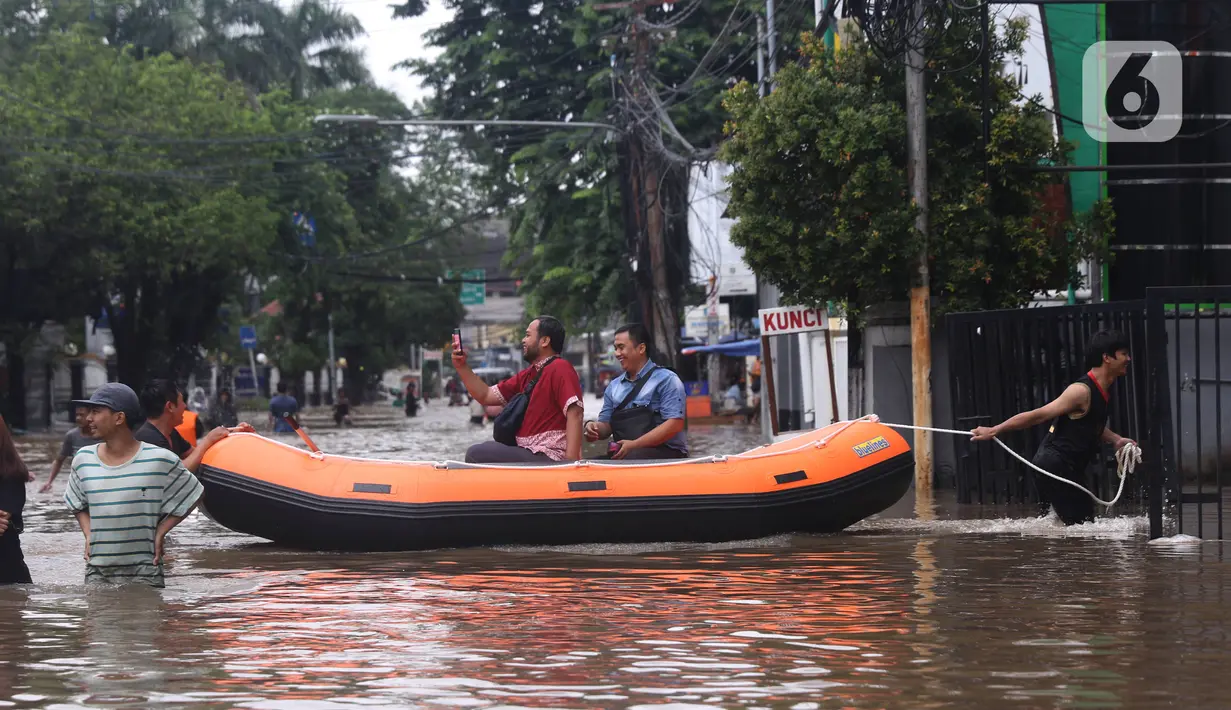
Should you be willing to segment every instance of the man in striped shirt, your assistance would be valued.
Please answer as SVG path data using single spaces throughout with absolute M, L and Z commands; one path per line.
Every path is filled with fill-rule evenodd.
M 141 405 L 133 389 L 119 383 L 108 383 L 97 389 L 90 399 L 73 402 L 88 409 L 87 423 L 91 431 L 102 443 L 81 448 L 73 459 L 64 502 L 75 515 L 86 538 L 86 582 L 142 583 L 157 587 L 165 587 L 162 566 L 165 535 L 194 510 L 201 496 L 203 487 L 173 452 L 135 439 L 133 430 L 143 422 Z

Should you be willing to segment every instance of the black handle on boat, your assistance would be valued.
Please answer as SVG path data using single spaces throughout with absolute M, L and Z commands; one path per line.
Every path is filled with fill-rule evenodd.
M 313 453 L 321 453 L 321 451 L 301 428 L 295 416 L 290 412 L 283 412 L 281 416 L 294 430 L 305 443 Z

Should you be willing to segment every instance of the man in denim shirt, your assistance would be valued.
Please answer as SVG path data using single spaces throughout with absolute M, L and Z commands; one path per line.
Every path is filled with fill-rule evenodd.
M 584 429 L 586 440 L 595 441 L 612 435 L 611 418 L 616 408 L 632 390 L 642 377 L 647 377 L 646 383 L 628 407 L 648 406 L 662 422 L 637 439 L 616 441 L 613 445 L 611 459 L 664 459 L 687 458 L 688 450 L 684 431 L 685 421 L 685 389 L 679 377 L 672 371 L 655 365 L 647 356 L 648 333 L 643 325 L 633 322 L 615 331 L 614 346 L 616 357 L 625 373 L 610 382 L 605 390 L 603 407 L 597 421 L 587 422 Z

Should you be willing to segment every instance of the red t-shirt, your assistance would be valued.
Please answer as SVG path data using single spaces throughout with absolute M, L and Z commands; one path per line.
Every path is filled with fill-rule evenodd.
M 558 461 L 565 459 L 567 444 L 566 428 L 567 422 L 566 411 L 571 405 L 581 406 L 582 391 L 578 375 L 572 366 L 562 358 L 558 358 L 545 367 L 542 360 L 492 387 L 503 404 L 524 390 L 540 368 L 544 370 L 535 385 L 526 408 L 525 416 L 516 437 L 517 445 Z

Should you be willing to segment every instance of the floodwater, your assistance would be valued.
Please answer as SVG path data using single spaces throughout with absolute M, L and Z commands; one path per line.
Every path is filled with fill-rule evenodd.
M 1231 654 L 1231 570 L 1219 543 L 1173 539 L 1149 545 L 1141 518 L 1114 518 L 1068 529 L 1025 511 L 991 520 L 967 520 L 969 511 L 943 506 L 934 520 L 915 518 L 910 500 L 837 536 L 792 535 L 731 543 L 446 550 L 424 553 L 326 554 L 289 551 L 220 528 L 198 513 L 172 533 L 166 590 L 84 588 L 82 538 L 60 501 L 61 484 L 52 495 L 31 494 L 23 543 L 36 585 L 0 589 L 0 707 L 435 708 L 885 708 L 1135 708 L 1231 706 L 1226 670 Z M 456 458 L 465 444 L 491 435 L 466 423 L 466 411 L 432 404 L 418 419 L 339 431 L 319 427 L 313 438 L 327 451 L 390 458 Z M 692 431 L 697 454 L 735 452 L 757 443 L 758 433 L 740 426 Z M 50 444 L 22 443 L 27 461 L 45 479 Z

